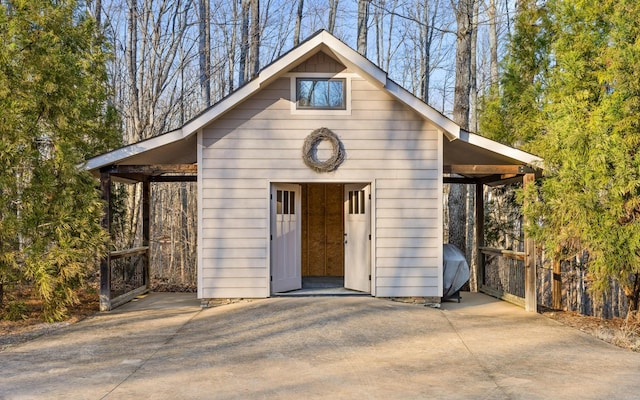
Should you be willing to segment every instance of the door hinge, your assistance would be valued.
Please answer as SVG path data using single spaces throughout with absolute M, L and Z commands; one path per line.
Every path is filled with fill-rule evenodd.
M 371 200 L 371 194 L 369 194 L 368 197 L 369 200 Z
M 368 235 L 369 240 L 371 240 L 371 234 Z
M 371 275 L 369 275 L 368 279 L 369 277 L 369 281 L 371 281 Z
M 273 240 L 273 236 L 271 233 L 270 238 L 270 240 Z
M 273 200 L 273 196 L 274 195 L 270 194 L 270 200 Z
M 270 280 L 272 283 L 273 279 L 273 276 L 270 276 Z

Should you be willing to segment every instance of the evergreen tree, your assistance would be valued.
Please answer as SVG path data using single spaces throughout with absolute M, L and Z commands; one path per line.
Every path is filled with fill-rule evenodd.
M 102 207 L 95 179 L 77 166 L 88 157 L 118 145 L 117 121 L 111 107 L 107 106 L 108 91 L 105 63 L 108 55 L 93 19 L 73 0 L 8 0 L 0 3 L 0 275 L 0 281 L 23 281 L 31 284 L 42 299 L 46 320 L 57 320 L 64 317 L 67 306 L 77 300 L 75 290 L 106 248 L 107 235 L 99 225 Z
M 503 62 L 503 73 L 499 81 L 490 88 L 489 92 L 482 100 L 482 114 L 480 118 L 480 132 L 485 136 L 505 144 L 526 148 L 528 142 L 543 130 L 542 110 L 545 98 L 541 95 L 546 86 L 550 60 L 551 26 L 550 16 L 545 3 L 535 0 L 523 0 L 518 3 L 514 26 L 514 33 L 508 45 L 508 51 Z
M 556 259 L 567 259 L 588 251 L 589 257 L 588 270 L 594 292 L 602 292 L 614 278 L 618 281 L 628 297 L 630 310 L 637 310 L 640 288 L 640 157 L 638 150 L 640 143 L 640 31 L 637 22 L 640 17 L 640 4 L 631 0 L 549 0 L 545 4 L 549 29 L 531 31 L 532 22 L 540 19 L 519 20 L 501 90 L 501 98 L 494 101 L 493 112 L 485 115 L 484 127 L 497 132 L 503 128 L 506 134 L 497 135 L 498 139 L 508 142 L 529 141 L 524 147 L 543 157 L 546 177 L 527 194 L 529 207 L 524 212 L 536 223 L 528 227 L 531 233 L 546 244 L 546 249 Z M 519 44 L 517 40 L 524 37 L 542 52 L 518 52 Z M 540 69 L 534 65 L 537 59 L 547 60 Z

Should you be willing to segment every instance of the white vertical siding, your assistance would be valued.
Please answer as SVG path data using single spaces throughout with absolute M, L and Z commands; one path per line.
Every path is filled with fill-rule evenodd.
M 268 182 L 372 182 L 375 189 L 374 232 L 375 237 L 372 261 L 374 292 L 377 296 L 441 296 L 442 196 L 442 147 L 441 136 L 434 126 L 362 78 L 351 74 L 351 115 L 332 116 L 292 114 L 290 110 L 290 78 L 280 78 L 252 98 L 240 104 L 203 130 L 199 157 L 200 225 L 199 245 L 200 297 L 265 297 L 269 295 Z M 329 128 L 340 137 L 346 150 L 346 160 L 336 172 L 319 174 L 306 167 L 301 158 L 303 141 L 312 131 L 321 127 Z

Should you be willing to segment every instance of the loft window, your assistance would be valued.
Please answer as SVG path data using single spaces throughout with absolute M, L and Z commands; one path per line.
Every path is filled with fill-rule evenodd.
M 297 109 L 315 109 L 342 110 L 346 110 L 346 88 L 345 79 L 311 78 L 298 78 L 296 81 L 296 101 Z

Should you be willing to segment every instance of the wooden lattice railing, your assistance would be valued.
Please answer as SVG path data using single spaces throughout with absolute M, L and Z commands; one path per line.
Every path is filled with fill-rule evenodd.
M 479 290 L 488 294 L 519 305 L 524 307 L 525 303 L 525 252 L 492 248 L 486 247 L 480 247 L 480 251 L 482 255 L 481 281 L 479 286 Z

